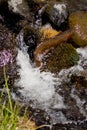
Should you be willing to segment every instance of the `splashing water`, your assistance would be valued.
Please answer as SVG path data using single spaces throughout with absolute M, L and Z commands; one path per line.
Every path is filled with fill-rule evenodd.
M 55 94 L 55 89 L 54 87 L 56 83 L 56 78 L 54 78 L 52 74 L 48 72 L 43 72 L 41 73 L 39 69 L 35 68 L 33 68 L 29 62 L 29 58 L 27 54 L 25 54 L 21 51 L 19 49 L 18 54 L 17 61 L 18 65 L 22 68 L 20 70 L 19 68 L 20 80 L 15 83 L 17 86 L 21 86 L 23 89 L 20 90 L 20 91 L 25 98 L 26 96 L 26 100 L 30 100 L 34 101 L 33 104 L 34 102 L 34 107 L 39 107 L 39 108 L 43 106 L 43 108 L 45 108 L 49 106 L 55 102 L 53 107 L 59 107 L 59 108 L 64 107 L 62 97 L 56 93 Z M 56 106 L 56 102 L 59 102 L 60 103 Z M 56 96 L 57 100 L 57 101 L 55 99 Z
M 68 106 L 64 101 L 66 97 L 64 95 L 60 95 L 59 90 L 64 91 L 65 88 L 64 83 L 69 84 L 72 75 L 79 75 L 81 71 L 82 72 L 86 70 L 85 69 L 87 65 L 87 47 L 83 48 L 79 48 L 78 47 L 77 52 L 79 55 L 79 59 L 78 64 L 68 69 L 64 69 L 60 71 L 56 79 L 53 74 L 49 72 L 40 72 L 40 69 L 38 68 L 34 68 L 31 64 L 31 62 L 28 55 L 25 50 L 27 49 L 19 50 L 18 48 L 17 63 L 20 67 L 18 71 L 19 71 L 20 79 L 16 80 L 15 82 L 15 86 L 20 87 L 22 88 L 18 90 L 21 94 L 23 98 L 22 97 L 22 102 L 29 103 L 31 103 L 32 108 L 38 108 L 42 110 L 45 110 L 50 116 L 52 121 L 51 122 L 52 124 L 59 123 L 74 123 L 75 121 L 71 119 L 67 119 L 67 118 L 62 111 L 62 110 L 66 110 L 65 111 L 70 108 L 70 111 L 72 111 L 71 106 Z M 84 108 L 85 98 L 83 103 L 83 101 L 81 101 L 80 96 L 79 98 L 76 92 L 75 95 L 73 91 L 73 87 L 71 84 L 70 89 L 71 89 L 69 95 L 67 95 L 67 99 L 70 95 L 75 101 L 76 105 L 82 115 L 86 118 L 87 113 L 85 109 Z M 57 86 L 58 91 L 56 91 L 56 84 Z M 66 87 L 69 89 L 69 86 Z M 20 99 L 21 101 L 21 97 L 19 97 Z M 87 75 L 86 73 L 85 78 Z M 66 94 L 66 91 L 65 92 Z

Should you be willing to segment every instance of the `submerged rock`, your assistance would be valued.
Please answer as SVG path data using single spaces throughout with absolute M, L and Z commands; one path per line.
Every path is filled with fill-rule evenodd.
M 73 40 L 77 45 L 82 46 L 86 46 L 87 44 L 87 22 L 86 24 L 87 18 L 87 12 L 79 11 L 72 13 L 69 17 L 69 25 L 73 32 L 72 37 Z
M 64 43 L 66 44 L 61 44 L 57 46 L 57 47 L 53 49 L 47 54 L 43 60 L 43 67 L 42 65 L 43 70 L 48 71 L 50 71 L 54 73 L 57 73 L 61 70 L 65 68 L 68 68 L 76 64 L 77 64 L 77 63 L 79 59 L 78 55 L 75 49 L 71 44 L 68 44 Z

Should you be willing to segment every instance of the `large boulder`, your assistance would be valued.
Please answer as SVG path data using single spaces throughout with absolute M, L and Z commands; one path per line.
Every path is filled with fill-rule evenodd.
M 55 73 L 57 73 L 61 70 L 65 68 L 68 68 L 76 64 L 77 64 L 77 62 L 79 58 L 77 53 L 74 47 L 70 44 L 61 44 L 59 45 L 55 48 L 50 51 L 49 53 L 47 53 L 49 54 L 44 57 L 42 69 L 46 70 L 44 71 L 49 71 Z
M 69 17 L 69 27 L 72 29 L 73 33 L 72 38 L 75 43 L 80 46 L 86 46 L 87 44 L 87 12 L 79 11 L 72 13 Z

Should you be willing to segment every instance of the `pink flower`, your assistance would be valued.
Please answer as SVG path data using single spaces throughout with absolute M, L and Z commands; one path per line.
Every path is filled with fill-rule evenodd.
M 0 52 L 0 67 L 2 67 L 8 64 L 8 63 L 12 63 L 13 62 L 13 58 L 11 53 L 10 50 L 5 50 L 4 48 L 4 50 Z

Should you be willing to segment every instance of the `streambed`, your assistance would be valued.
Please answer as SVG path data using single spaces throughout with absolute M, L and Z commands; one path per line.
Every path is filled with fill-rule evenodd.
M 32 66 L 28 61 L 27 63 L 28 59 L 27 54 L 26 54 L 19 50 L 18 53 L 17 59 L 18 63 L 18 65 L 20 65 L 19 73 L 21 78 L 15 82 L 16 86 L 21 86 L 21 89 L 18 90 L 21 96 L 20 97 L 20 98 L 14 94 L 14 99 L 24 103 L 28 105 L 28 104 L 34 109 L 35 109 L 39 110 L 34 113 L 33 113 L 37 118 L 39 113 L 41 113 L 40 110 L 43 110 L 47 117 L 50 117 L 46 120 L 52 125 L 57 124 L 75 124 L 75 127 L 81 124 L 86 121 L 87 117 L 87 103 L 86 99 L 87 95 L 87 91 L 86 88 L 84 88 L 86 86 L 86 82 L 85 81 L 87 77 L 86 71 L 86 67 L 87 55 L 87 47 L 83 48 L 78 48 L 77 51 L 79 55 L 80 59 L 78 62 L 78 65 L 72 67 L 68 69 L 61 70 L 57 76 L 56 78 L 53 74 L 52 74 L 49 72 L 39 72 L 41 71 L 37 68 L 32 67 Z M 83 78 L 82 73 L 85 75 L 85 79 Z M 24 60 L 25 58 L 25 62 L 23 62 Z M 80 77 L 81 75 L 81 79 L 79 79 Z M 78 82 L 82 82 L 81 84 Z M 73 78 L 77 77 L 76 78 L 76 79 Z M 81 88 L 81 89 L 79 88 L 80 86 Z M 25 69 L 26 67 L 26 71 Z M 85 82 L 85 86 L 84 85 Z
M 24 18 L 24 12 L 15 14 L 14 12 L 10 12 L 8 8 L 7 3 L 3 3 L 5 4 L 5 10 L 4 12 L 4 7 L 3 5 L 0 9 L 0 14 L 1 34 L 5 35 L 6 33 L 6 37 L 1 37 L 0 39 L 2 40 L 0 44 L 0 56 L 2 56 L 0 60 L 1 65 L 7 65 L 6 67 L 7 69 L 7 75 L 9 78 L 9 84 L 11 84 L 11 95 L 13 100 L 23 104 L 30 107 L 31 109 L 32 116 L 35 120 L 36 124 L 39 125 L 44 124 L 51 125 L 53 130 L 86 130 L 87 128 L 87 46 L 81 47 L 76 46 L 75 48 L 77 53 L 79 57 L 77 64 L 70 66 L 72 67 L 65 68 L 61 70 L 56 73 L 52 73 L 49 71 L 42 71 L 40 67 L 36 67 L 35 64 L 32 59 L 33 59 L 33 55 L 28 53 L 30 48 L 25 44 L 23 31 L 24 26 L 28 24 L 32 27 L 37 30 L 42 26 L 43 22 L 47 22 L 42 18 L 46 17 L 45 14 L 41 17 L 42 14 L 37 14 L 37 13 L 39 9 L 37 8 L 36 8 L 37 12 L 31 8 L 30 12 L 33 12 L 33 16 L 35 21 L 32 22 L 32 18 L 30 21 L 26 21 L 26 18 Z M 66 24 L 66 22 L 62 23 L 63 27 L 60 26 L 55 24 L 53 26 L 53 21 L 49 21 L 52 20 L 48 18 L 48 22 L 55 28 L 59 30 L 60 29 L 65 31 L 68 26 L 68 25 L 64 28 L 63 28 Z M 1 66 L 0 71 L 1 80 L 0 83 L 0 90 L 2 90 L 4 81 L 2 71 L 2 66 Z M 80 3 L 83 5 L 79 5 L 80 8 L 86 10 L 86 6 L 84 6 L 84 3 Z M 33 39 L 39 41 L 37 37 L 35 39 L 36 33 L 34 33 L 32 37 L 35 38 Z M 5 59 L 8 59 L 3 63 L 2 61 L 3 55 Z M 55 7 L 61 7 L 58 9 L 61 9 L 66 6 L 57 6 Z M 45 4 L 41 4 L 40 9 Z M 28 39 L 33 43 L 32 39 Z M 63 12 L 65 16 L 67 14 Z M 73 43 L 71 38 L 71 41 L 68 41 Z M 44 128 L 45 130 L 50 128 Z M 29 36 L 32 35 L 30 32 Z M 27 16 L 27 18 L 30 17 L 31 16 Z M 4 31 L 5 29 L 4 34 L 3 33 L 3 29 Z M 13 42 L 11 42 L 13 37 Z M 73 4 L 71 0 L 72 5 L 73 7 Z M 38 4 L 35 6 L 38 7 Z M 7 14 L 6 16 L 6 12 L 7 10 Z M 5 51 L 7 48 L 7 52 Z M 8 50 L 12 50 L 8 52 Z M 77 6 L 76 9 L 78 10 Z M 72 10 L 69 11 L 72 12 Z M 37 46 L 36 43 L 35 46 Z M 7 44 L 4 43 L 6 42 Z M 13 55 L 13 60 L 12 58 Z

